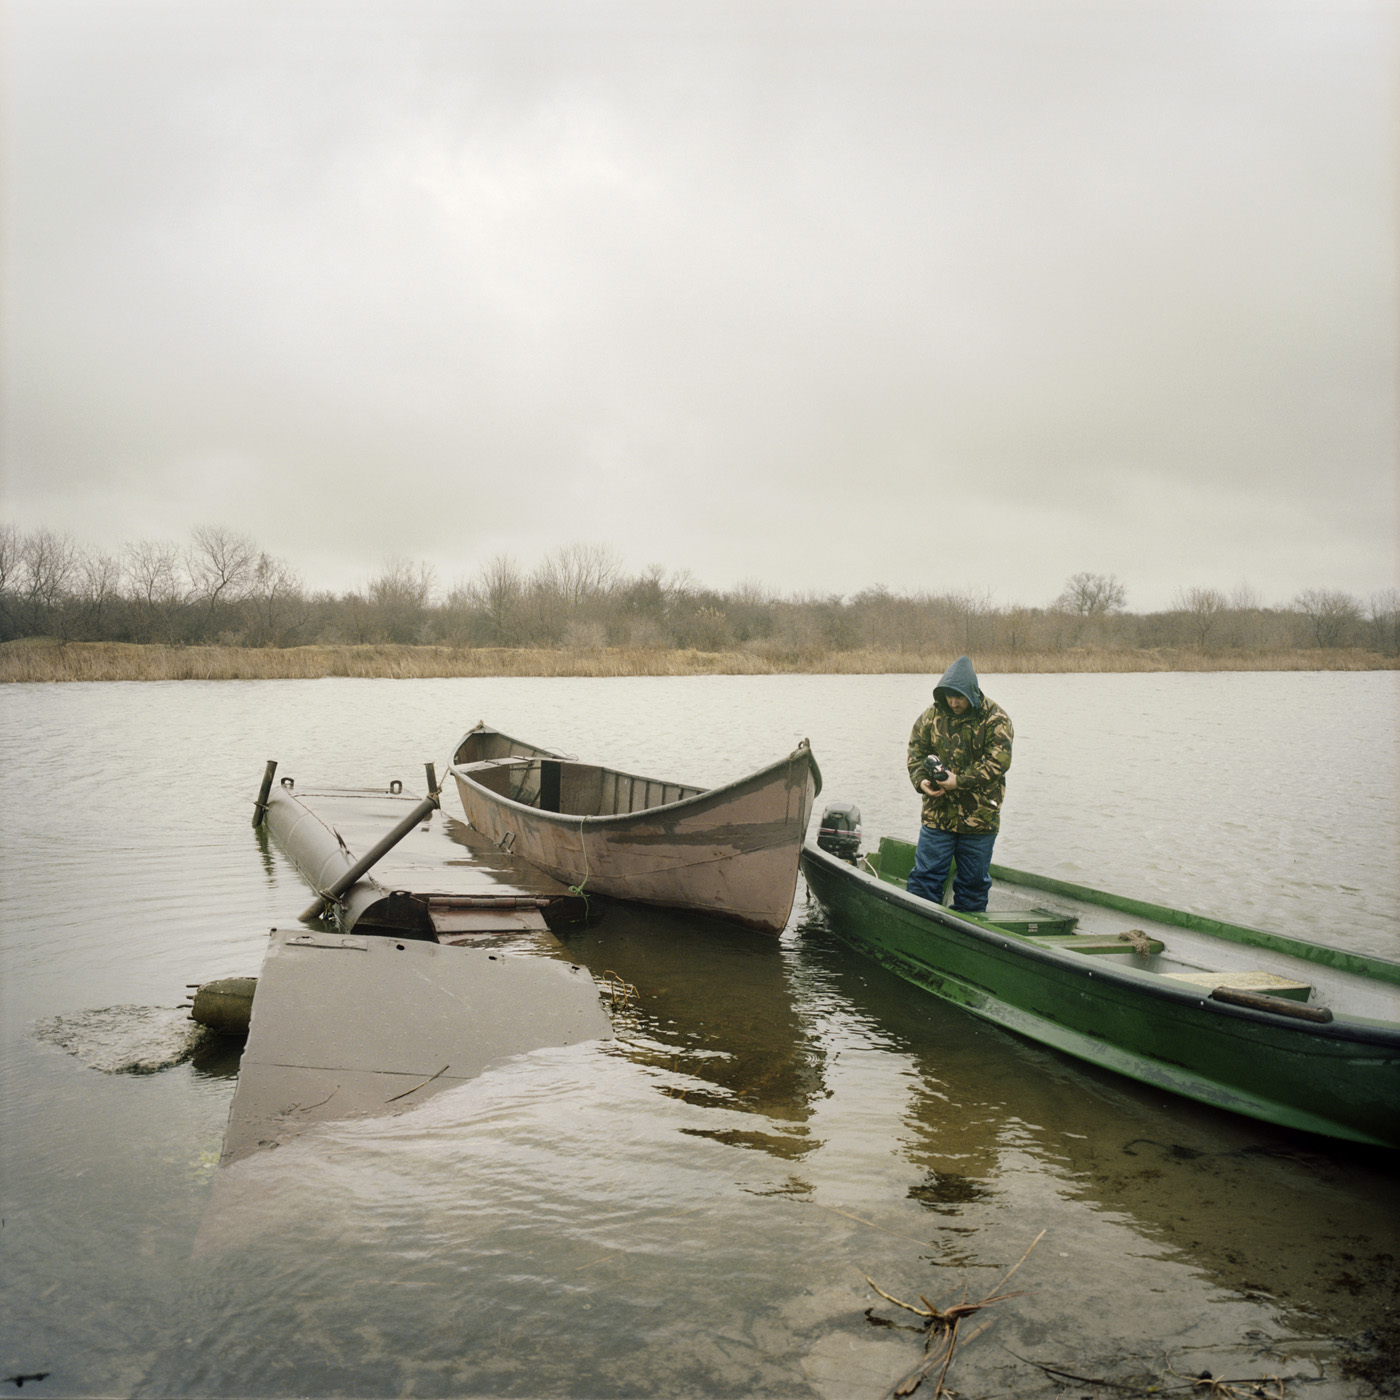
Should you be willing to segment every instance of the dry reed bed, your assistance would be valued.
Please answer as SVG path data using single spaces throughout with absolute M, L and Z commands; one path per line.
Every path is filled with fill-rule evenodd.
M 654 676 L 806 674 L 939 674 L 952 658 L 950 653 L 873 650 L 831 652 L 758 648 L 726 652 L 629 648 L 527 649 L 370 645 L 262 649 L 94 643 L 20 643 L 0 645 L 0 683 L 129 681 L 297 679 L 340 677 L 403 679 L 502 676 Z M 1211 671 L 1319 671 L 1398 669 L 1400 659 L 1353 649 L 1207 653 L 1189 649 L 1133 650 L 1086 648 L 1053 652 L 979 653 L 975 659 L 983 674 Z

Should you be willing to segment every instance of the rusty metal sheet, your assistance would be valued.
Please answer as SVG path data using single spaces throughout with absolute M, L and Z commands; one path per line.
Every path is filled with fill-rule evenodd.
M 295 930 L 272 930 L 253 1005 L 252 1017 L 224 1142 L 223 1163 L 278 1144 L 316 1122 L 397 1112 L 477 1075 L 504 1058 L 546 1046 L 565 1045 L 612 1036 L 611 1024 L 591 975 L 582 968 L 550 958 L 389 937 L 358 937 Z
M 429 917 L 438 938 L 443 941 L 489 933 L 541 933 L 547 931 L 547 923 L 538 908 L 464 907 L 430 905 Z

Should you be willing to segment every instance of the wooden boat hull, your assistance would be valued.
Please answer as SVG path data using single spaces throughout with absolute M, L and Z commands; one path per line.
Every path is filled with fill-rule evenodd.
M 786 924 L 795 895 L 799 856 L 821 778 L 806 741 L 786 757 L 735 782 L 711 789 L 634 775 L 569 759 L 479 725 L 463 739 L 451 770 L 469 824 L 519 858 L 581 892 L 713 914 L 761 931 L 780 932 Z
M 803 849 L 803 873 L 833 935 L 926 991 L 1037 1042 L 1148 1084 L 1270 1123 L 1362 1143 L 1400 1148 L 1400 1026 L 1392 1019 L 1331 1013 L 1331 1019 L 1298 1019 L 1308 1011 L 1265 1010 L 1214 998 L 1203 977 L 1199 985 L 1151 970 L 1161 953 L 1138 953 L 1126 944 L 1106 955 L 1075 950 L 1072 938 L 1042 938 L 1009 932 L 964 918 L 914 895 L 869 868 L 857 868 L 810 844 Z M 1361 958 L 1384 983 L 1400 972 L 1396 964 Z M 1379 1001 L 1384 1005 L 1393 988 L 1382 986 Z M 1225 987 L 1241 974 L 1220 976 Z

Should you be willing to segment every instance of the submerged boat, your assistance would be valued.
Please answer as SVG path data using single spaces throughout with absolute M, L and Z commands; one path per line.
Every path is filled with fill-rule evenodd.
M 787 756 L 734 782 L 707 789 L 674 781 L 648 778 L 572 758 L 510 737 L 481 722 L 468 732 L 456 749 L 451 770 L 469 824 L 500 847 L 580 892 L 714 914 L 762 931 L 779 932 L 785 927 L 795 895 L 799 856 L 822 776 L 806 740 Z
M 1365 1144 L 1400 1148 L 1400 963 L 1258 930 L 995 865 L 988 913 L 961 914 L 905 891 L 915 846 L 885 837 L 874 852 L 859 857 L 851 848 L 850 822 L 823 817 L 820 843 L 805 846 L 801 866 L 832 934 L 928 992 L 1025 1037 L 1144 1083 L 1269 1123 Z

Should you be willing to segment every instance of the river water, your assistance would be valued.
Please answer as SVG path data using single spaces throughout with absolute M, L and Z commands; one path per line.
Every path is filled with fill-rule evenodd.
M 636 985 L 612 1042 L 535 1051 L 394 1117 L 329 1125 L 226 1170 L 216 1166 L 237 1072 L 237 1050 L 213 1047 L 156 1074 L 104 1073 L 41 1038 L 43 1026 L 114 1006 L 116 1023 L 181 1001 L 187 983 L 258 971 L 267 928 L 292 925 L 308 894 L 287 861 L 249 826 L 265 759 L 308 785 L 420 784 L 478 718 L 532 740 L 639 771 L 710 785 L 749 771 L 810 737 L 831 799 L 860 805 L 868 841 L 917 829 L 902 749 L 931 684 L 927 677 L 796 677 L 12 685 L 0 691 L 0 748 L 5 784 L 0 876 L 0 1372 L 37 1396 L 880 1396 L 921 1357 L 919 1322 L 872 1291 L 940 1304 L 985 1298 L 1033 1244 L 1001 1300 L 966 1322 L 947 1383 L 965 1397 L 1090 1395 L 1092 1381 L 1188 1386 L 1178 1375 L 1282 1379 L 1289 1395 L 1365 1397 L 1393 1369 L 1400 1234 L 1393 1157 L 1272 1130 L 1094 1072 L 944 1007 L 842 949 L 800 897 L 786 934 L 767 939 L 713 922 L 616 906 L 557 955 Z M 984 677 L 1018 729 L 999 861 L 1389 957 L 1400 957 L 1400 675 L 1371 673 Z

